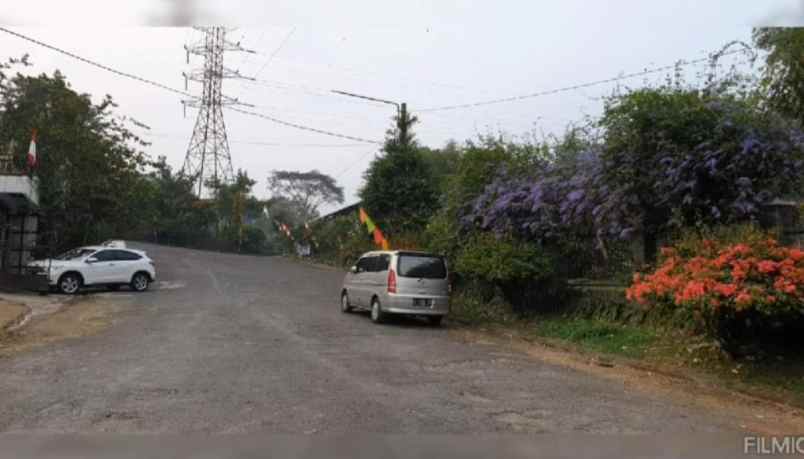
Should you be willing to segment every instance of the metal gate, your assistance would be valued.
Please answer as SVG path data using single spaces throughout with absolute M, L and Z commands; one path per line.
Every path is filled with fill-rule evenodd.
M 39 223 L 39 215 L 33 212 L 13 213 L 6 209 L 0 207 L 0 290 L 9 291 L 19 291 L 30 290 L 44 292 L 48 291 L 48 284 L 47 271 L 39 268 L 29 268 L 29 264 L 37 255 L 42 256 L 42 250 L 47 248 L 47 244 L 40 244 Z

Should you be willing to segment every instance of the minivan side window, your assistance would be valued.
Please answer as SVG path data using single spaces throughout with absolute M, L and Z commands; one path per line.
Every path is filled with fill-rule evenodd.
M 443 258 L 431 255 L 415 254 L 401 254 L 399 258 L 398 267 L 398 274 L 402 277 L 429 279 L 443 279 L 447 277 L 447 271 Z
M 360 273 L 367 272 L 371 271 L 371 266 L 373 257 L 364 257 L 359 260 L 356 266 L 357 268 L 357 272 Z
M 390 265 L 391 256 L 387 254 L 384 254 L 377 257 L 373 269 L 374 272 L 384 272 L 388 270 Z

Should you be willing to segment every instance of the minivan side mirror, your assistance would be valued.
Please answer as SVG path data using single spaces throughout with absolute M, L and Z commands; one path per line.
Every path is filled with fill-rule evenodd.
M 353 266 L 350 268 L 350 272 L 354 274 L 355 274 L 359 271 L 358 270 L 357 266 Z

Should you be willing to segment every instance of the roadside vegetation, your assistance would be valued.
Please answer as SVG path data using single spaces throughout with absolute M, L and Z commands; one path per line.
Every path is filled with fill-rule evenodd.
M 602 117 L 570 126 L 562 137 L 541 139 L 491 135 L 434 150 L 420 146 L 412 135 L 416 119 L 397 119 L 384 148 L 366 173 L 361 203 L 396 248 L 429 250 L 449 257 L 453 276 L 453 324 L 517 334 L 582 351 L 688 372 L 723 385 L 763 392 L 803 405 L 804 373 L 801 333 L 804 322 L 804 253 L 790 230 L 799 229 L 804 173 L 801 56 L 804 51 L 804 32 L 800 29 L 757 29 L 754 49 L 745 52 L 766 60 L 760 74 L 715 71 L 720 53 L 713 54 L 712 71 L 688 83 L 678 72 L 661 85 L 619 90 L 605 99 Z M 314 256 L 323 262 L 347 267 L 374 244 L 352 215 L 314 224 L 313 232 L 320 243 Z

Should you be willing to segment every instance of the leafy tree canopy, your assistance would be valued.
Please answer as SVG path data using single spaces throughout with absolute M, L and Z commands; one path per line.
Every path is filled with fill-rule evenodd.
M 768 52 L 764 75 L 762 83 L 770 105 L 781 113 L 804 123 L 804 57 L 804 28 L 799 27 L 793 28 L 770 27 L 754 29 L 754 40 L 757 46 Z
M 96 241 L 106 233 L 126 230 L 137 225 L 139 220 L 135 203 L 140 202 L 141 173 L 149 163 L 147 157 L 139 149 L 147 144 L 133 134 L 113 112 L 116 105 L 109 95 L 96 104 L 87 94 L 79 94 L 72 89 L 62 74 L 57 71 L 52 75 L 2 77 L 0 88 L 0 145 L 14 144 L 16 161 L 22 168 L 32 129 L 38 129 L 39 165 L 36 172 L 39 181 L 40 207 L 50 226 L 43 230 L 60 236 L 62 244 L 82 244 Z
M 286 200 L 292 203 L 289 207 L 295 209 L 301 222 L 307 222 L 319 216 L 319 209 L 322 204 L 341 204 L 344 200 L 344 192 L 342 187 L 338 186 L 336 180 L 330 176 L 315 170 L 305 172 L 274 170 L 268 178 L 268 188 L 276 199 Z

